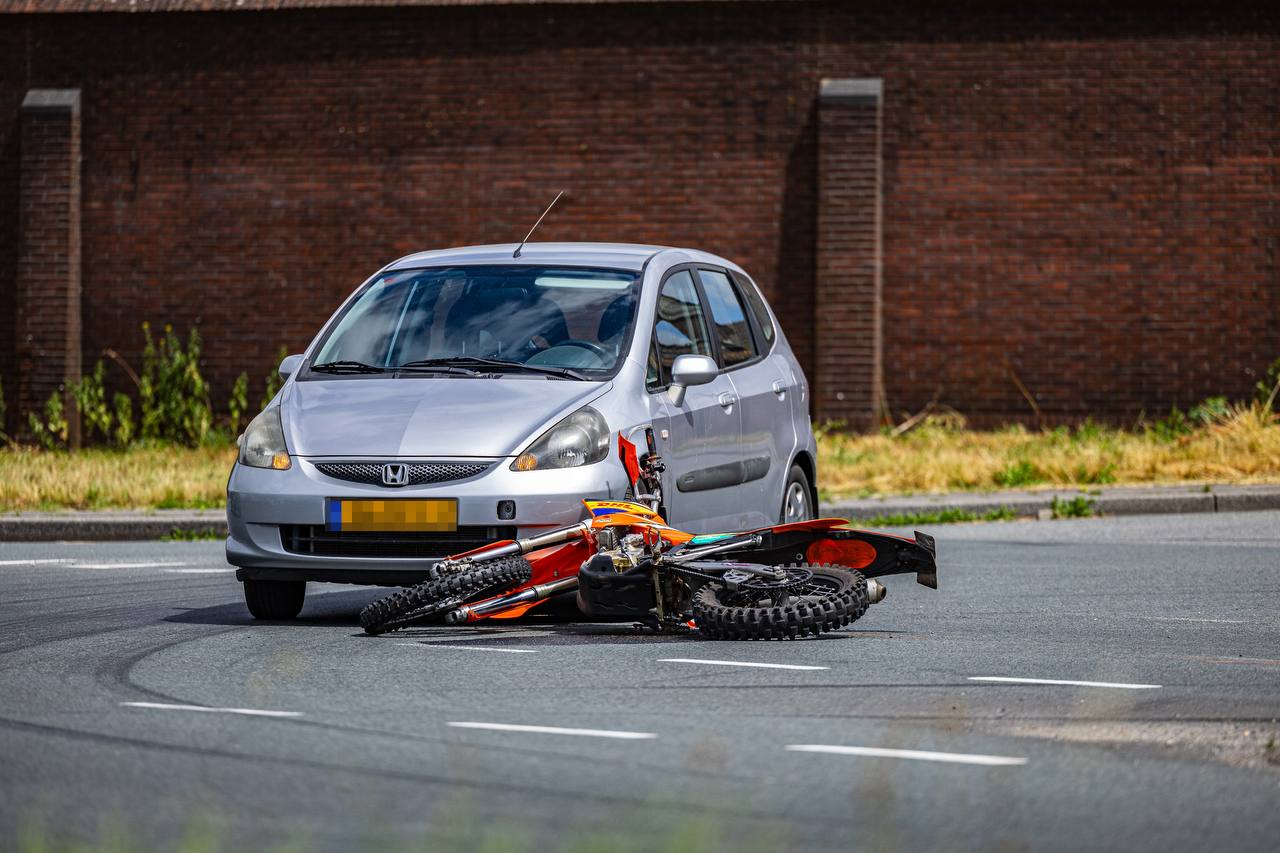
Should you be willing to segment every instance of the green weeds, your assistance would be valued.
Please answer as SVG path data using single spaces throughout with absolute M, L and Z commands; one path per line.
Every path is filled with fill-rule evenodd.
M 232 387 L 223 418 L 216 416 L 209 385 L 201 369 L 203 349 L 199 331 L 191 328 L 184 340 L 167 324 L 160 334 L 153 334 L 150 323 L 142 323 L 145 342 L 141 359 L 141 370 L 136 370 L 112 348 L 103 352 L 129 380 L 134 393 L 107 392 L 107 366 L 100 358 L 89 373 L 52 394 L 40 412 L 27 412 L 25 420 L 26 435 L 32 443 L 47 450 L 64 449 L 68 446 L 70 413 L 65 410 L 64 393 L 69 392 L 82 426 L 82 441 L 85 446 L 131 447 L 137 442 L 156 442 L 185 447 L 231 443 L 250 413 L 248 374 L 240 373 Z M 274 363 L 264 382 L 263 408 L 275 397 L 282 383 Z M 0 425 L 3 421 L 3 411 L 0 407 Z
M 176 542 L 218 541 L 225 538 L 225 531 L 213 527 L 205 528 L 175 528 L 171 529 L 169 533 L 161 537 L 161 541 Z
M 861 528 L 904 527 L 982 521 L 1008 521 L 1017 518 L 1016 512 L 1009 507 L 1003 506 L 996 509 L 980 513 L 954 508 L 945 509 L 934 512 L 889 514 L 850 520 L 850 526 Z
M 1055 496 L 1051 501 L 1050 508 L 1053 519 L 1092 517 L 1096 514 L 1096 502 L 1086 497 L 1080 496 L 1065 500 Z
M 994 479 L 999 486 L 1007 488 L 1015 488 L 1032 485 L 1040 482 L 1044 479 L 1034 464 L 1026 460 L 1021 460 L 1012 463 L 996 473 Z

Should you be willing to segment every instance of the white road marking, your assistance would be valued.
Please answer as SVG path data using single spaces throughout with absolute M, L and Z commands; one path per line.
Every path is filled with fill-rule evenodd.
M 984 677 L 968 677 L 970 681 L 1031 684 L 1076 686 L 1127 689 L 1156 689 L 1162 686 L 1157 684 L 1123 683 L 1070 680 L 982 676 Z
M 433 643 L 429 645 L 425 645 L 421 643 L 396 643 L 396 645 L 420 648 L 435 648 L 469 650 L 477 650 L 510 653 L 536 653 L 536 650 L 528 649 L 462 645 L 448 645 L 441 643 Z
M 504 629 L 496 630 L 479 631 L 472 629 L 464 633 L 448 633 L 436 631 L 439 636 L 423 636 L 417 639 L 422 643 L 454 643 L 463 641 L 482 640 L 491 640 L 497 637 L 510 638 L 521 638 L 544 637 L 549 636 L 548 632 L 532 630 L 508 630 Z
M 263 710 L 238 708 L 212 707 L 192 705 L 172 704 L 145 702 L 121 702 L 122 706 L 146 709 L 190 711 L 212 713 L 220 713 L 279 718 L 296 718 L 304 715 L 299 712 Z
M 820 666 L 764 663 L 702 659 L 671 658 L 667 659 L 659 659 L 659 662 L 666 662 L 722 666 L 730 666 L 809 671 L 826 670 L 830 667 Z
M 313 597 L 319 595 L 339 594 L 344 593 L 350 594 L 354 591 L 351 585 L 340 585 L 321 582 L 315 582 L 316 589 L 311 589 L 311 583 L 308 584 L 307 597 Z
M 899 759 L 992 766 L 1007 766 L 1026 765 L 1028 758 L 1018 757 L 909 750 L 848 746 L 813 744 L 791 744 L 784 746 L 786 750 L 791 751 Z
M 126 562 L 96 563 L 75 561 L 70 567 L 80 569 L 113 569 L 136 568 L 155 568 L 187 566 L 191 564 L 185 561 L 153 562 Z
M 164 573 L 187 574 L 219 574 L 233 572 L 237 570 L 233 568 L 166 568 L 161 570 Z
M 657 734 L 645 732 L 621 731 L 527 725 L 477 722 L 447 722 L 448 727 L 501 731 L 549 734 L 634 740 L 643 739 L 657 739 Z
M 57 558 L 53 559 L 37 559 L 15 560 L 4 560 L 0 561 L 0 566 L 17 565 L 63 564 L 73 562 L 71 558 Z

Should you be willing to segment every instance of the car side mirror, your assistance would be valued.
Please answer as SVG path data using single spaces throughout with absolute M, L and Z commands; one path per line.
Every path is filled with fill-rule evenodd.
M 285 357 L 280 364 L 278 370 L 279 375 L 282 380 L 286 380 L 299 369 L 304 357 L 302 354 L 292 354 Z
M 678 407 L 682 405 L 687 387 L 707 384 L 713 381 L 719 374 L 719 369 L 715 361 L 708 356 L 685 354 L 677 357 L 672 365 L 671 381 L 668 388 L 668 397 L 672 404 Z

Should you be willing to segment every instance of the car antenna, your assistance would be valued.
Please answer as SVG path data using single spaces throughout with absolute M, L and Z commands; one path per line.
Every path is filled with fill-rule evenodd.
M 544 211 L 527 234 L 514 251 L 512 257 L 518 259 L 525 244 L 546 216 L 564 194 L 566 190 L 561 190 Z

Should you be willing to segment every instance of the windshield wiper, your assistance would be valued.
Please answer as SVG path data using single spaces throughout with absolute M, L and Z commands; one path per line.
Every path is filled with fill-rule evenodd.
M 375 374 L 387 372 L 385 368 L 356 361 L 338 360 L 311 365 L 311 371 L 339 374 Z
M 590 381 L 586 375 L 567 367 L 547 367 L 506 360 L 461 355 L 449 357 L 417 360 L 408 362 L 400 367 L 404 368 L 442 366 L 455 366 L 461 364 L 472 364 L 534 372 L 564 378 L 569 378 L 581 381 Z
M 449 359 L 425 359 L 407 362 L 390 369 L 399 372 L 419 372 L 457 374 L 473 377 L 480 376 L 479 372 L 470 368 L 441 362 L 450 361 Z

